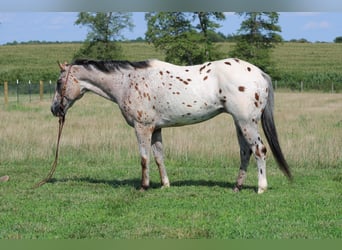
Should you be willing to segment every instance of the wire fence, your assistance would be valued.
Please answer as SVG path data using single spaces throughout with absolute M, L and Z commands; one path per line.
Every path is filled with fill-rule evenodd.
M 51 100 L 53 96 L 55 89 L 56 84 L 50 80 L 46 81 L 32 82 L 30 81 L 26 82 L 22 82 L 18 80 L 15 82 L 0 82 L 0 104 L 8 105 L 9 104 L 18 103 L 16 104 L 22 103 L 33 102 L 47 100 Z M 305 84 L 306 83 L 302 81 L 297 83 L 292 84 L 290 90 L 297 92 L 302 92 L 310 90 L 309 86 Z M 332 82 L 329 93 L 339 93 L 340 91 Z M 278 88 L 278 82 L 274 80 L 273 84 L 276 91 Z M 282 88 L 282 86 L 279 87 Z
M 6 105 L 9 104 L 16 103 L 31 102 L 47 100 L 47 99 L 51 100 L 55 90 L 55 84 L 51 80 L 47 81 L 31 82 L 32 81 L 25 82 L 21 82 L 18 80 L 15 82 L 7 82 L 7 81 L 0 83 L 0 102 Z

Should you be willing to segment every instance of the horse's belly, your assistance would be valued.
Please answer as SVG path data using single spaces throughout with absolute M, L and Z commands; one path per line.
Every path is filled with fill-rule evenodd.
M 171 108 L 165 112 L 160 114 L 160 120 L 157 124 L 158 127 L 181 126 L 193 124 L 205 121 L 212 118 L 217 115 L 223 112 L 223 108 L 216 106 L 218 107 L 204 107 L 206 106 L 195 109 L 191 109 L 191 107 L 187 107 L 187 109 L 173 109 Z

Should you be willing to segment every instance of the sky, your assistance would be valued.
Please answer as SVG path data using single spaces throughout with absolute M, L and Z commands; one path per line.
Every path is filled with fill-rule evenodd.
M 78 12 L 0 12 L 0 45 L 15 41 L 20 42 L 25 42 L 34 40 L 45 41 L 84 41 L 88 31 L 86 27 L 74 25 Z M 298 39 L 303 38 L 311 42 L 332 42 L 337 37 L 342 35 L 342 12 L 280 12 L 279 23 L 282 29 L 281 35 L 285 40 Z M 129 40 L 140 37 L 144 38 L 147 27 L 143 12 L 133 12 L 132 18 L 135 26 L 132 31 L 126 30 L 123 33 L 124 37 Z M 220 23 L 222 27 L 217 30 L 226 35 L 236 33 L 243 19 L 231 12 L 227 12 L 225 21 Z

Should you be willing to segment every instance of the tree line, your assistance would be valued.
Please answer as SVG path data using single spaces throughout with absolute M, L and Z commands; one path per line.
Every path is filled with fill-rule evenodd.
M 223 12 L 152 12 L 144 14 L 147 22 L 147 30 L 145 36 L 145 40 L 153 45 L 165 54 L 165 60 L 171 63 L 186 65 L 200 64 L 206 61 L 221 59 L 222 55 L 218 54 L 215 42 L 221 35 L 215 31 L 220 27 L 220 23 L 227 18 Z M 274 73 L 270 59 L 270 51 L 277 43 L 282 42 L 282 37 L 280 36 L 281 28 L 278 24 L 279 14 L 276 12 L 243 12 L 241 13 L 235 13 L 243 18 L 241 26 L 234 37 L 235 47 L 226 56 L 237 57 L 249 61 L 269 73 Z M 80 12 L 74 24 L 88 27 L 89 31 L 86 40 L 80 50 L 75 54 L 75 58 L 83 57 L 106 60 L 113 59 L 119 59 L 122 57 L 120 45 L 116 42 L 122 38 L 122 31 L 126 29 L 132 29 L 133 25 L 131 13 L 112 12 L 104 13 Z
M 220 23 L 227 18 L 223 12 L 150 12 L 145 14 L 145 19 L 147 23 L 147 30 L 144 38 L 138 38 L 137 41 L 144 41 L 154 45 L 155 48 L 163 52 L 165 56 L 165 61 L 172 63 L 183 65 L 189 65 L 198 64 L 208 61 L 220 59 L 227 57 L 236 57 L 250 62 L 256 65 L 276 79 L 278 74 L 270 59 L 270 54 L 273 48 L 279 43 L 283 42 L 281 35 L 281 26 L 278 24 L 279 16 L 278 12 L 243 12 L 234 14 L 241 16 L 243 20 L 236 34 L 226 36 L 216 30 L 222 25 Z M 74 25 L 88 27 L 88 34 L 80 49 L 74 54 L 74 58 L 87 58 L 105 60 L 117 60 L 124 59 L 119 41 L 124 40 L 123 31 L 127 29 L 133 30 L 134 25 L 132 19 L 132 13 L 112 12 L 99 13 L 95 12 L 79 12 Z M 219 41 L 233 41 L 235 45 L 232 50 L 223 55 L 218 52 L 217 46 Z M 342 42 L 342 37 L 337 37 L 334 42 Z M 293 42 L 307 42 L 304 38 Z M 37 41 L 29 41 L 28 44 L 33 43 L 45 43 Z M 19 43 L 13 42 L 12 46 Z

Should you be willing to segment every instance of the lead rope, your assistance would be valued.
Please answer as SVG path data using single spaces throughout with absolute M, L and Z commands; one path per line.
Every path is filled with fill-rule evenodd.
M 55 156 L 54 163 L 53 161 L 52 167 L 50 171 L 46 177 L 42 180 L 33 186 L 33 188 L 37 188 L 43 185 L 49 181 L 53 175 L 56 169 L 58 160 L 59 151 L 59 147 L 61 135 L 65 120 L 65 116 L 63 115 L 64 116 L 59 116 L 59 127 L 57 141 Z
M 55 156 L 54 163 L 53 161 L 52 167 L 50 171 L 46 177 L 42 180 L 33 186 L 33 188 L 37 188 L 43 185 L 49 181 L 53 175 L 56 169 L 58 160 L 59 151 L 59 147 L 61 135 L 65 120 L 65 115 L 63 110 L 63 115 L 60 115 L 59 118 L 59 125 L 57 141 Z M 61 97 L 60 105 L 63 107 L 63 99 L 65 95 L 66 88 L 66 84 L 68 80 L 69 75 L 71 68 L 71 66 L 70 65 L 66 78 L 65 83 L 62 90 Z

